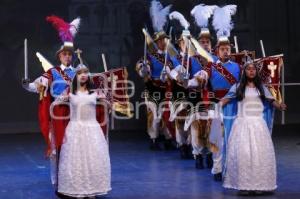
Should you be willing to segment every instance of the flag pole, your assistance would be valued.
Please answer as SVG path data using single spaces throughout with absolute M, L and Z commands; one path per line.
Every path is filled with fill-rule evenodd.
M 282 102 L 285 103 L 285 84 L 284 86 L 285 82 L 285 69 L 283 60 L 281 59 L 283 65 L 282 66 L 281 78 L 281 82 L 284 84 L 282 85 L 281 86 Z M 285 123 L 285 111 L 281 111 L 281 124 L 284 125 Z

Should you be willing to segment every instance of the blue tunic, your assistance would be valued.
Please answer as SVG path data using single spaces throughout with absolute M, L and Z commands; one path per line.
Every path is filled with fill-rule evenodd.
M 216 63 L 218 59 L 218 57 L 213 54 L 209 54 L 212 56 L 214 64 L 215 63 Z
M 210 81 L 213 91 L 220 90 L 228 90 L 230 89 L 232 85 L 227 81 L 225 77 L 220 74 L 213 66 L 211 70 L 211 74 Z M 227 62 L 221 65 L 225 68 L 233 75 L 237 82 L 239 81 L 240 72 L 240 68 L 238 64 L 234 62 L 230 61 Z
M 225 90 L 225 91 L 229 90 L 232 86 L 232 84 L 218 71 L 213 67 L 212 66 L 211 71 L 210 81 L 212 88 L 213 91 L 221 90 Z M 229 117 L 234 115 L 234 110 L 236 109 L 237 103 L 231 102 L 230 101 L 223 109 L 223 113 L 224 117 L 223 121 L 224 125 L 224 144 L 223 151 L 225 151 L 226 147 L 226 140 L 228 139 L 229 133 L 229 126 L 230 128 L 234 120 Z M 230 61 L 227 62 L 222 64 L 222 65 L 226 70 L 232 74 L 236 81 L 237 83 L 239 80 L 240 72 L 240 68 L 238 64 L 234 62 Z M 223 154 L 224 159 L 222 160 L 225 160 L 225 155 L 227 154 Z M 218 63 L 218 60 L 215 62 Z M 224 116 L 229 116 L 227 117 Z
M 190 57 L 190 61 L 189 66 L 190 66 L 189 71 L 190 78 L 193 78 L 195 74 L 201 70 L 202 70 L 202 66 L 201 64 L 196 57 Z M 175 56 L 170 58 L 173 64 L 174 68 L 180 67 L 182 64 L 182 57 L 180 54 L 179 56 Z M 184 67 L 186 68 L 186 60 L 184 64 L 185 65 Z
M 165 53 L 159 54 L 160 53 L 157 53 L 153 54 L 149 54 L 148 53 L 147 58 L 150 63 L 151 71 L 151 78 L 154 79 L 159 79 L 163 70 L 165 62 Z M 167 65 L 172 69 L 171 58 L 168 54 L 167 57 Z
M 63 76 L 56 68 L 52 68 L 51 71 L 52 76 L 53 80 L 50 92 L 53 97 L 56 97 L 60 95 L 67 89 L 69 85 L 67 81 L 65 80 Z M 70 70 L 66 70 L 65 73 L 70 80 L 71 80 L 74 78 L 75 74 L 75 70 L 73 69 L 68 69 Z

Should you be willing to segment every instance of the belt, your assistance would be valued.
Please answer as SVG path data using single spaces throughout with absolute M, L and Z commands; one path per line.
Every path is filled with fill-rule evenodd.
M 221 90 L 216 90 L 214 91 L 215 97 L 215 98 L 220 99 L 224 97 L 228 92 L 230 90 L 226 89 L 219 89 Z

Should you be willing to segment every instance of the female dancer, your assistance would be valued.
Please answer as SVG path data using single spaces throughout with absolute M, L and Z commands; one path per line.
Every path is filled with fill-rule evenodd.
M 75 197 L 88 197 L 92 198 L 96 196 L 105 194 L 111 190 L 111 170 L 108 146 L 101 128 L 96 119 L 96 105 L 98 100 L 104 100 L 105 96 L 96 92 L 92 92 L 88 68 L 80 63 L 76 69 L 76 74 L 73 80 L 70 94 L 62 98 L 70 102 L 70 121 L 66 129 L 64 140 L 60 153 L 58 177 L 58 192 L 64 195 Z
M 237 116 L 234 121 L 232 126 L 228 140 L 226 152 L 226 167 L 223 186 L 226 188 L 231 188 L 239 190 L 243 193 L 271 191 L 275 190 L 277 186 L 276 181 L 276 167 L 275 154 L 270 131 L 267 124 L 265 115 L 264 114 L 270 105 L 280 110 L 286 110 L 286 105 L 282 103 L 281 104 L 274 100 L 267 87 L 264 86 L 261 81 L 256 67 L 254 63 L 251 61 L 245 64 L 240 83 L 233 85 L 229 93 L 220 101 L 222 107 L 231 101 L 237 101 L 238 105 L 237 112 Z

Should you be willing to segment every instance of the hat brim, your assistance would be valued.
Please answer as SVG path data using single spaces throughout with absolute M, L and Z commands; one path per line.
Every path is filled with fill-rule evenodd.
M 154 39 L 154 42 L 156 42 L 162 39 L 166 39 L 165 38 L 169 39 L 171 38 L 167 35 L 162 35 Z
M 217 43 L 217 47 L 219 47 L 223 45 L 227 45 L 231 46 L 231 45 L 230 41 L 220 41 Z
M 212 39 L 212 36 L 209 34 L 202 34 L 198 36 L 197 39 L 198 40 L 203 39 L 201 38 L 206 38 L 210 40 Z
M 68 51 L 72 53 L 74 53 L 74 48 L 72 47 L 65 46 L 61 48 L 60 48 L 56 53 L 57 58 L 61 52 Z
M 180 42 L 181 40 L 182 42 L 183 38 L 184 37 L 181 37 L 177 39 L 176 42 L 178 45 Z

